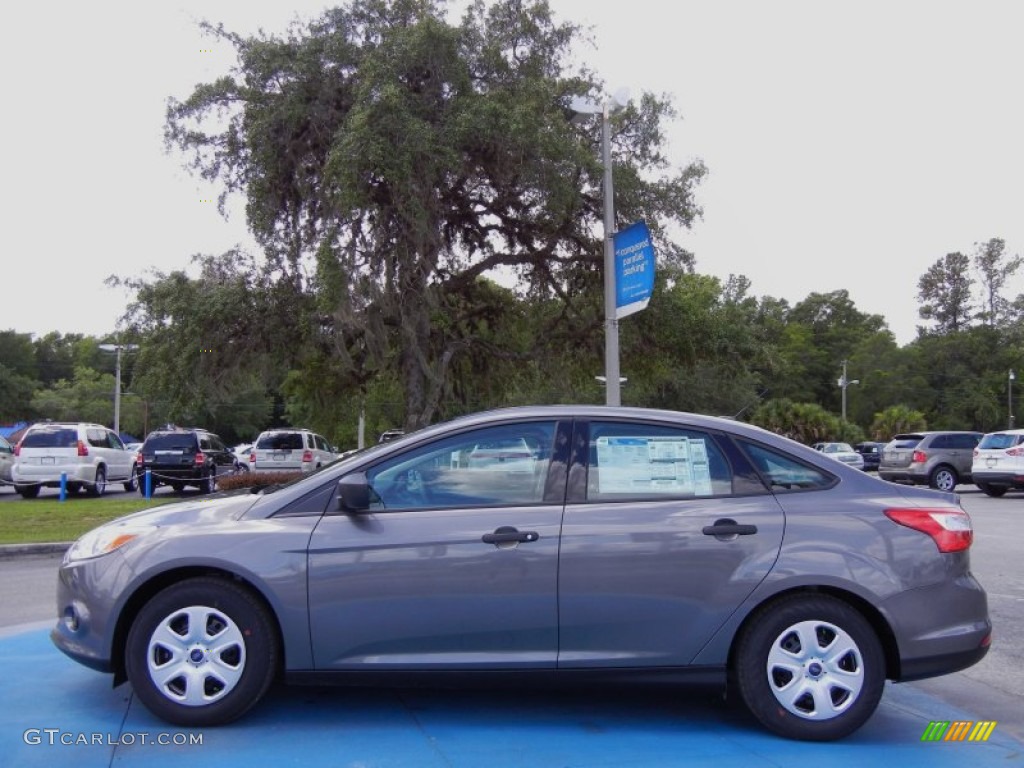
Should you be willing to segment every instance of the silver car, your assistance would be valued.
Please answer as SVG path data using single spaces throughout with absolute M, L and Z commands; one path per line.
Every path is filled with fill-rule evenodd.
M 597 406 L 547 406 L 499 410 L 462 418 L 375 446 L 271 492 L 236 494 L 164 506 L 116 520 L 85 535 L 68 551 L 59 572 L 57 622 L 51 638 L 69 657 L 131 683 L 140 701 L 167 722 L 196 727 L 229 722 L 256 705 L 274 680 L 349 683 L 439 674 L 445 679 L 536 675 L 542 680 L 631 679 L 731 685 L 763 725 L 787 737 L 818 740 L 845 737 L 875 711 L 886 680 L 910 680 L 949 673 L 972 665 L 987 653 L 991 631 L 985 592 L 970 573 L 971 521 L 952 494 L 891 485 L 785 438 L 739 422 L 676 412 Z M 526 446 L 530 461 L 478 461 L 482 446 Z

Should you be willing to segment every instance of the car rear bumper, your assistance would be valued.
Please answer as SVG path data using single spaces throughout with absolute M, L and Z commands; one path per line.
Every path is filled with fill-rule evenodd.
M 905 681 L 947 674 L 961 670 L 979 661 L 986 655 L 991 641 L 992 625 L 988 614 L 986 593 L 979 583 L 968 573 L 952 580 L 900 593 L 886 600 L 880 607 L 890 618 L 899 649 L 899 669 L 894 679 Z
M 1007 487 L 1024 487 L 1024 475 L 1018 472 L 979 470 L 972 473 L 975 484 L 1000 486 Z
M 72 465 L 33 465 L 17 464 L 12 470 L 12 481 L 19 484 L 37 484 L 49 487 L 55 487 L 60 485 L 63 473 L 67 482 L 79 483 L 84 482 L 91 483 L 95 481 L 95 468 L 91 465 L 76 464 Z

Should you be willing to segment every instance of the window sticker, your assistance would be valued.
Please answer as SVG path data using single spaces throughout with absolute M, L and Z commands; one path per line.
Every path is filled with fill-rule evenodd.
M 707 448 L 704 439 L 689 439 L 684 437 L 637 436 L 633 437 L 600 437 L 596 439 L 598 475 L 598 492 L 604 494 L 647 494 L 708 496 L 713 494 L 709 469 Z

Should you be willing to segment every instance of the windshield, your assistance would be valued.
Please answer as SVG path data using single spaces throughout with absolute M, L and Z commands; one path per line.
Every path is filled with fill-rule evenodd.
M 258 439 L 256 448 L 264 450 L 302 450 L 304 446 L 302 433 L 296 432 L 277 432 L 261 435 Z
M 993 449 L 997 450 L 1010 448 L 1020 443 L 1024 439 L 1024 435 L 1020 435 L 1001 433 L 995 433 L 984 436 L 978 447 L 980 449 Z
M 196 448 L 196 438 L 190 433 L 173 433 L 152 436 L 147 439 L 142 448 L 143 453 L 151 453 L 165 451 L 171 451 L 183 453 L 188 452 L 194 452 Z
M 77 430 L 57 428 L 31 431 L 26 434 L 21 444 L 22 448 L 50 448 L 73 447 L 78 445 Z

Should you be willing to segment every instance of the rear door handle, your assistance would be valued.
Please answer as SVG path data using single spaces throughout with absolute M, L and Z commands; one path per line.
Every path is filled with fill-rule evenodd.
M 490 544 L 505 545 L 531 542 L 539 540 L 539 534 L 534 531 L 521 531 L 511 526 L 501 526 L 492 533 L 487 533 L 482 536 L 482 542 Z
M 730 519 L 720 519 L 710 526 L 705 526 L 702 530 L 704 535 L 733 538 L 740 535 L 752 535 L 757 533 L 757 528 L 755 525 L 739 524 L 735 521 Z

